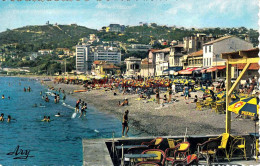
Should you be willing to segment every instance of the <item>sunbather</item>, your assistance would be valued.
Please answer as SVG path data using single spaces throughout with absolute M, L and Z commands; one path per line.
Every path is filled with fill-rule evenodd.
M 119 100 L 119 106 L 123 106 L 128 105 L 128 99 L 126 97 L 125 99 L 121 104 Z

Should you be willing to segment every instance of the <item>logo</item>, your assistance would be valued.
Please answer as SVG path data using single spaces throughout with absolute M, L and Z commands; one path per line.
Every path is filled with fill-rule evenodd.
M 242 106 L 243 104 L 243 102 L 241 101 L 237 103 L 234 105 L 234 108 L 237 108 Z
M 242 111 L 241 114 L 245 115 L 254 116 L 256 114 L 254 113 L 244 111 Z

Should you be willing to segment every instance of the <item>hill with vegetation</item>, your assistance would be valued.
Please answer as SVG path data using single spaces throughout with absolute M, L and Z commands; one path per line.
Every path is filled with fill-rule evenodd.
M 177 40 L 182 41 L 184 37 L 192 36 L 198 33 L 203 33 L 207 35 L 217 36 L 230 35 L 234 35 L 244 39 L 247 35 L 256 47 L 258 44 L 258 32 L 252 29 L 248 29 L 244 27 L 236 28 L 207 28 L 197 29 L 193 28 L 187 29 L 183 27 L 174 27 L 162 26 L 155 24 L 139 26 L 126 26 L 124 32 L 107 32 L 100 30 L 101 31 L 73 24 L 71 25 L 51 25 L 31 26 L 27 26 L 11 30 L 9 29 L 0 33 L 0 58 L 4 56 L 5 60 L 1 65 L 3 67 L 31 67 L 33 71 L 47 70 L 50 68 L 60 68 L 54 70 L 60 72 L 63 67 L 62 65 L 57 63 L 57 60 L 63 60 L 59 57 L 57 52 L 46 58 L 38 57 L 34 62 L 27 59 L 31 53 L 36 52 L 41 49 L 50 49 L 54 50 L 57 48 L 68 48 L 72 51 L 74 46 L 78 44 L 80 38 L 87 37 L 88 39 L 90 34 L 94 34 L 99 38 L 100 42 L 94 42 L 93 45 L 102 44 L 102 41 L 106 42 L 115 41 L 119 42 L 122 47 L 131 44 L 150 44 L 154 41 L 165 40 L 163 41 L 168 41 L 168 44 L 173 40 Z M 134 56 L 142 58 L 146 57 L 147 53 L 145 52 L 136 52 L 126 53 L 123 47 L 121 49 L 123 54 L 122 59 L 124 59 L 130 56 Z M 70 70 L 75 69 L 75 58 L 68 59 Z M 152 48 L 161 48 L 168 47 L 169 45 L 162 46 L 156 41 Z M 26 60 L 21 60 L 26 58 Z

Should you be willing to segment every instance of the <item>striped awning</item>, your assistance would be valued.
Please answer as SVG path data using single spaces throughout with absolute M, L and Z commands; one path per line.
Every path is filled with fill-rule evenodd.
M 192 74 L 193 71 L 197 69 L 198 68 L 189 68 L 182 70 L 177 73 L 181 74 Z
M 217 70 L 222 70 L 226 68 L 226 66 L 217 66 L 215 67 L 211 67 L 207 69 L 207 72 L 213 72 Z

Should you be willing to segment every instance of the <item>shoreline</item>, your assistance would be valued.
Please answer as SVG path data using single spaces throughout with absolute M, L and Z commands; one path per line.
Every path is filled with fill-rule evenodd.
M 145 103 L 146 100 L 135 100 L 138 98 L 138 94 L 132 95 L 125 95 L 118 93 L 114 96 L 114 91 L 106 91 L 102 88 L 98 90 L 91 90 L 86 92 L 74 93 L 69 93 L 75 90 L 80 90 L 84 89 L 82 85 L 62 84 L 56 84 L 52 81 L 45 81 L 43 85 L 50 87 L 54 87 L 56 90 L 60 88 L 65 90 L 66 94 L 76 99 L 80 99 L 95 107 L 98 111 L 113 114 L 121 121 L 125 110 L 129 110 L 129 131 L 132 127 L 135 131 L 133 134 L 144 136 L 172 136 L 185 135 L 186 128 L 187 126 L 187 135 L 204 135 L 221 134 L 225 132 L 225 122 L 226 114 L 217 114 L 208 109 L 209 110 L 197 111 L 195 103 L 186 104 L 186 102 L 192 102 L 194 95 L 202 96 L 202 92 L 192 92 L 191 95 L 193 97 L 188 100 L 184 100 L 184 97 L 179 94 L 174 94 L 171 98 L 175 98 L 180 101 L 167 104 L 163 107 L 153 101 Z M 236 115 L 232 113 L 231 134 L 240 135 L 255 132 L 254 123 L 251 119 L 236 119 Z M 129 106 L 118 106 L 118 101 L 122 102 L 126 97 L 129 102 Z M 42 77 L 31 77 L 34 78 L 42 79 Z M 151 98 L 155 98 L 155 95 L 151 95 Z M 161 92 L 161 97 L 164 95 Z

